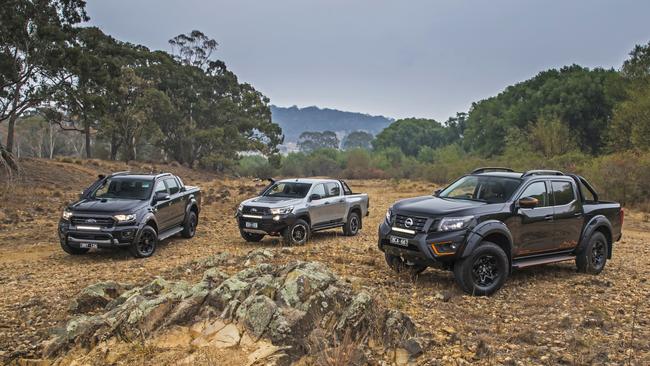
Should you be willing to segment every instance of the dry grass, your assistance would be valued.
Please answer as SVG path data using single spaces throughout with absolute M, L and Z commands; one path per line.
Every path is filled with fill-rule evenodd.
M 513 273 L 501 291 L 489 298 L 476 298 L 464 295 L 455 285 L 451 273 L 437 270 L 427 270 L 415 279 L 390 272 L 376 246 L 376 228 L 388 206 L 397 199 L 431 193 L 435 188 L 426 183 L 407 181 L 358 180 L 349 182 L 355 191 L 369 192 L 371 201 L 371 215 L 365 219 L 363 231 L 357 237 L 344 237 L 338 230 L 316 233 L 310 243 L 277 256 L 273 261 L 316 260 L 324 263 L 349 281 L 355 289 L 364 289 L 375 295 L 382 305 L 404 311 L 415 321 L 422 335 L 432 340 L 432 345 L 420 359 L 420 363 L 460 364 L 466 362 L 489 364 L 650 364 L 650 224 L 645 213 L 627 212 L 624 239 L 615 245 L 614 256 L 600 276 L 578 274 L 571 262 L 526 269 Z M 247 244 L 239 236 L 232 213 L 240 201 L 252 195 L 263 184 L 243 179 L 222 178 L 180 167 L 155 166 L 154 169 L 176 171 L 187 183 L 202 186 L 205 203 L 197 236 L 191 241 L 175 238 L 162 243 L 153 257 L 145 260 L 134 260 L 124 251 L 96 251 L 80 257 L 68 256 L 60 250 L 56 236 L 56 225 L 62 206 L 71 200 L 101 172 L 126 169 L 123 164 L 92 160 L 68 163 L 35 160 L 24 162 L 25 176 L 13 180 L 11 187 L 0 184 L 0 292 L 0 357 L 38 357 L 40 341 L 49 337 L 50 328 L 60 326 L 68 317 L 68 300 L 83 287 L 98 281 L 113 280 L 141 284 L 158 275 L 176 279 L 197 280 L 201 274 L 196 260 L 225 251 L 237 257 L 259 247 L 279 248 L 278 242 L 271 237 L 257 244 Z M 231 273 L 243 269 L 242 262 L 223 265 L 223 271 Z M 350 349 L 344 347 L 333 351 L 333 359 L 346 359 Z M 134 170 L 151 168 L 152 164 L 139 164 Z M 446 301 L 436 295 L 443 292 Z

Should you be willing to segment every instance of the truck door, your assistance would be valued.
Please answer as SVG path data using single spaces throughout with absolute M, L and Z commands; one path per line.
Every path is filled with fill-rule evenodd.
M 330 216 L 329 221 L 340 221 L 342 222 L 346 213 L 347 206 L 345 198 L 342 194 L 340 183 L 336 182 L 330 182 L 325 184 L 326 192 L 327 193 L 330 206 L 329 212 Z
M 584 221 L 581 202 L 577 196 L 575 186 L 571 181 L 557 181 L 553 180 L 551 184 L 554 202 L 554 223 L 555 227 L 554 232 L 555 237 L 554 240 L 555 248 L 559 250 L 573 248 L 577 246 L 581 234 Z
M 174 226 L 179 225 L 183 222 L 185 214 L 185 209 L 186 205 L 184 200 L 187 196 L 180 192 L 180 187 L 175 178 L 171 177 L 165 179 L 165 182 L 169 191 L 170 196 L 171 200 L 170 209 L 170 218 L 169 226 Z
M 312 226 L 324 223 L 328 221 L 329 202 L 326 194 L 325 185 L 321 183 L 314 186 L 310 193 L 310 197 L 316 194 L 320 196 L 320 199 L 315 199 L 310 201 L 308 209 L 312 225 Z
M 542 180 L 530 183 L 522 192 L 518 197 L 516 201 L 522 198 L 529 197 L 536 198 L 539 202 L 537 206 L 533 208 L 529 208 L 517 207 L 515 217 L 510 222 L 509 226 L 514 238 L 514 256 L 521 256 L 533 254 L 551 250 L 554 244 L 554 230 L 553 217 L 554 211 L 549 198 L 546 182 Z
M 159 234 L 170 227 L 170 219 L 172 215 L 171 199 L 167 199 L 154 202 L 154 212 L 159 228 Z M 159 193 L 164 193 L 169 194 L 167 187 L 162 179 L 157 181 L 154 187 L 154 197 Z

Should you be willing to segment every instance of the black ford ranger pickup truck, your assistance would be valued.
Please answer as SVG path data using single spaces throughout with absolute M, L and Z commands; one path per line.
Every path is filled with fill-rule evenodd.
M 490 295 L 501 287 L 512 269 L 563 261 L 574 260 L 580 272 L 599 274 L 612 254 L 613 243 L 621 239 L 624 212 L 619 203 L 600 201 L 595 190 L 583 177 L 550 170 L 535 170 L 521 173 L 505 168 L 480 168 L 458 179 L 432 196 L 425 196 L 401 200 L 388 209 L 385 220 L 380 224 L 378 244 L 389 266 L 396 271 L 407 270 L 416 274 L 431 266 L 452 270 L 457 284 L 466 292 L 473 295 Z
M 64 210 L 58 226 L 58 233 L 62 249 L 69 254 L 76 255 L 85 254 L 92 248 L 110 248 L 127 247 L 135 257 L 141 258 L 152 256 L 159 241 L 180 233 L 186 238 L 194 237 L 200 210 L 201 197 L 199 188 L 184 185 L 181 179 L 169 173 L 157 174 L 132 174 L 128 172 L 120 172 L 107 176 L 101 175 L 90 187 L 83 191 L 78 201 L 67 206 Z

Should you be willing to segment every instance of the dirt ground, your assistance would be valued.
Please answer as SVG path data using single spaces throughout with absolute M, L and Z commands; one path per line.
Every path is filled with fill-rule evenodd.
M 516 271 L 497 294 L 488 298 L 469 297 L 455 286 L 451 272 L 427 270 L 416 279 L 397 275 L 389 270 L 376 244 L 376 229 L 390 203 L 402 198 L 431 193 L 435 188 L 428 183 L 407 181 L 354 180 L 349 182 L 354 191 L 370 193 L 371 209 L 360 235 L 345 238 L 339 230 L 316 233 L 308 244 L 276 257 L 273 261 L 312 260 L 323 262 L 358 288 L 368 290 L 385 306 L 401 310 L 411 316 L 421 333 L 433 340 L 433 346 L 418 359 L 419 364 L 617 364 L 650 365 L 650 215 L 638 212 L 627 212 L 623 239 L 615 245 L 613 258 L 600 276 L 576 273 L 574 263 L 568 262 Z M 258 244 L 247 244 L 240 238 L 233 215 L 238 203 L 256 192 L 264 184 L 247 179 L 220 178 L 208 173 L 192 171 L 182 167 L 141 164 L 129 168 L 135 171 L 168 170 L 179 174 L 187 184 L 199 185 L 204 193 L 204 203 L 196 238 L 189 240 L 173 238 L 162 243 L 153 257 L 142 260 L 132 259 L 127 251 L 95 251 L 83 256 L 69 256 L 59 248 L 56 227 L 62 208 L 93 180 L 97 173 L 126 169 L 126 165 L 99 161 L 59 161 L 29 160 L 23 162 L 23 177 L 0 177 L 0 362 L 8 363 L 21 358 L 40 358 L 40 343 L 49 337 L 52 328 L 62 325 L 70 315 L 67 310 L 69 300 L 87 285 L 108 280 L 141 284 L 157 276 L 173 279 L 196 280 L 200 275 L 197 264 L 200 259 L 226 251 L 234 255 L 243 255 L 259 247 L 280 248 L 277 238 L 269 238 Z M 242 269 L 243 263 L 232 263 L 222 269 L 231 274 Z

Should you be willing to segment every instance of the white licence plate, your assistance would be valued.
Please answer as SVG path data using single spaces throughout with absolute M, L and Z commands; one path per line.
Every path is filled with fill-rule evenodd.
M 98 248 L 97 244 L 93 243 L 80 243 L 80 248 L 94 249 Z
M 389 239 L 391 244 L 393 244 L 407 247 L 408 245 L 408 239 L 398 237 L 394 236 L 390 236 Z
M 258 228 L 258 223 L 256 222 L 245 222 L 245 227 L 248 228 Z

